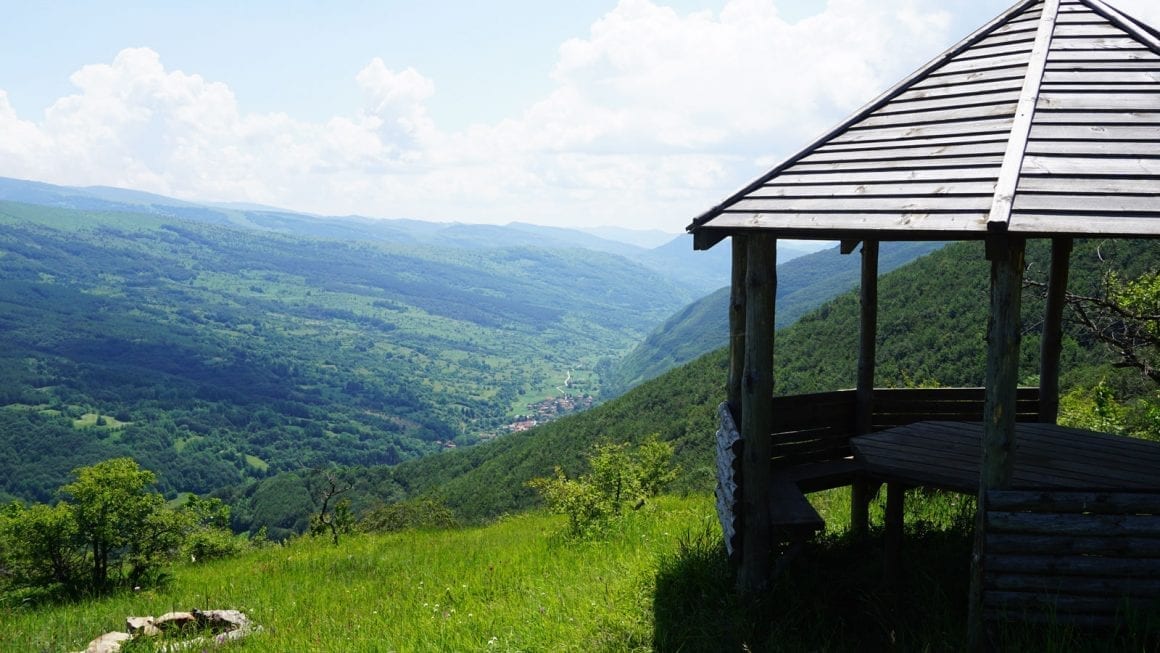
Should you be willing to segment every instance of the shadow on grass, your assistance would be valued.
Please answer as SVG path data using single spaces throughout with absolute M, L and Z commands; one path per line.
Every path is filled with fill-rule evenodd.
M 905 573 L 893 591 L 884 585 L 881 530 L 862 539 L 847 534 L 818 538 L 794 558 L 766 595 L 742 601 L 734 591 L 734 572 L 727 560 L 719 531 L 711 521 L 681 537 L 677 551 L 661 558 L 656 579 L 654 650 L 688 653 L 718 651 L 849 651 L 853 652 L 892 651 L 948 652 L 966 650 L 966 618 L 972 531 L 966 527 L 936 529 L 922 523 L 908 524 L 903 553 Z M 1032 627 L 1017 623 L 998 626 L 999 651 L 1160 651 L 1159 625 L 1155 620 L 1096 632 L 1065 626 Z
M 848 651 L 907 650 L 950 651 L 962 649 L 971 539 L 961 533 L 914 532 L 905 555 L 912 568 L 899 592 L 891 592 L 884 586 L 880 533 L 861 540 L 848 535 L 823 537 L 809 544 L 788 566 L 766 595 L 742 601 L 734 591 L 734 573 L 726 559 L 720 535 L 709 524 L 683 537 L 676 553 L 661 560 L 656 584 L 654 648 L 659 651 Z

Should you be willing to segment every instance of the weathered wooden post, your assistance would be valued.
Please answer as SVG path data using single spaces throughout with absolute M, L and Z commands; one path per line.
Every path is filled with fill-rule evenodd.
M 1062 349 L 1062 317 L 1069 272 L 1070 255 L 1072 250 L 1072 238 L 1057 237 L 1052 239 L 1052 253 L 1040 354 L 1039 421 L 1053 424 L 1057 421 L 1059 405 L 1059 389 L 1060 357 Z
M 857 370 L 856 403 L 856 419 L 855 430 L 857 434 L 866 434 L 872 430 L 873 395 L 875 372 L 876 346 L 878 262 L 879 241 L 866 239 L 863 243 L 862 249 L 860 299 L 861 305 L 859 347 Z M 868 520 L 869 504 L 871 499 L 869 486 L 863 478 L 857 477 L 851 487 L 851 530 L 858 535 L 865 535 L 868 531 Z
M 969 648 L 975 652 L 984 646 L 985 631 L 982 609 L 983 574 L 982 562 L 987 490 L 1004 489 L 1010 486 L 1015 460 L 1016 397 L 1021 331 L 1020 317 L 1025 251 L 1025 239 L 1004 234 L 989 239 L 987 247 L 991 268 L 990 313 L 987 338 L 988 346 L 985 383 L 984 425 L 979 493 L 978 497 L 969 604 L 968 627 Z
M 1036 32 L 987 219 L 986 255 L 991 264 L 990 310 L 987 340 L 988 346 L 985 380 L 984 426 L 980 477 L 968 612 L 968 647 L 976 652 L 984 646 L 986 634 L 982 604 L 986 501 L 987 490 L 1009 488 L 1014 467 L 1016 402 L 1020 340 L 1020 318 L 1025 252 L 1025 238 L 1009 233 L 1013 206 L 1053 36 L 1061 0 L 1044 0 Z
M 747 236 L 733 235 L 731 239 L 732 249 L 732 277 L 729 310 L 730 345 L 729 374 L 727 385 L 727 400 L 735 421 L 740 424 L 742 414 L 741 410 L 742 378 L 744 371 L 745 352 L 746 304 Z
M 747 593 L 762 592 L 768 587 L 771 573 L 772 532 L 769 511 L 769 494 L 771 471 L 771 454 L 774 335 L 776 285 L 776 238 L 766 234 L 748 236 L 747 257 L 745 323 L 745 352 L 741 394 L 742 401 L 741 434 L 744 441 L 742 476 L 742 507 L 744 526 L 738 584 L 738 590 Z
M 740 560 L 745 523 L 744 514 L 738 503 L 744 492 L 743 485 L 744 441 L 741 437 L 737 425 L 741 423 L 746 339 L 746 284 L 748 245 L 746 236 L 735 235 L 731 237 L 732 253 L 732 280 L 729 310 L 729 374 L 726 385 L 727 400 L 719 409 L 720 426 L 717 432 L 717 486 L 715 491 L 718 517 L 721 523 L 727 552 L 732 563 Z

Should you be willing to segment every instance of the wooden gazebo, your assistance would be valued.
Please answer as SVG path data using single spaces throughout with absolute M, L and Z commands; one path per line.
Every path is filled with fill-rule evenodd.
M 708 249 L 728 237 L 732 240 L 731 362 L 720 442 L 723 504 L 738 496 L 735 515 L 724 505 L 725 529 L 738 558 L 741 590 L 764 588 L 771 577 L 773 545 L 820 527 L 780 490 L 789 482 L 804 490 L 851 485 L 855 491 L 853 526 L 864 527 L 867 496 L 850 450 L 849 437 L 923 419 L 983 420 L 978 481 L 980 493 L 1012 485 L 1018 419 L 1054 423 L 1057 411 L 1061 317 L 1072 237 L 1160 238 L 1160 33 L 1098 0 L 1022 0 L 760 178 L 690 224 L 696 249 Z M 918 394 L 911 400 L 874 389 L 877 253 L 880 240 L 983 240 L 992 271 L 985 388 Z M 838 240 L 847 254 L 862 246 L 862 320 L 856 390 L 772 401 L 777 239 Z M 1038 391 L 1016 389 L 1025 242 L 1030 238 L 1051 239 L 1052 257 Z M 901 512 L 900 497 L 888 500 L 887 512 Z M 739 445 L 727 437 L 735 422 Z M 733 488 L 730 471 L 740 479 Z

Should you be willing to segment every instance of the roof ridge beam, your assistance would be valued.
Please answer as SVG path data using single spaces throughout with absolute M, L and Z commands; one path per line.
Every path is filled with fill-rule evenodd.
M 1160 55 L 1160 38 L 1155 30 L 1149 26 L 1107 4 L 1101 0 L 1081 0 L 1081 2 L 1116 26 L 1142 41 Z
M 987 230 L 1005 232 L 1009 225 L 1016 190 L 1030 133 L 1059 9 L 1060 0 L 1045 0 L 1037 31 L 1036 38 L 1027 67 L 1007 147 L 996 184 L 995 192 L 987 223 Z

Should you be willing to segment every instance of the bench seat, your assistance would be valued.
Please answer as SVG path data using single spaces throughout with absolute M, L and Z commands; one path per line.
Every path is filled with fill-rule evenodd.
M 789 477 L 775 473 L 771 479 L 769 510 L 775 539 L 787 542 L 800 542 L 810 539 L 825 528 L 824 520 L 810 503 L 798 485 Z

